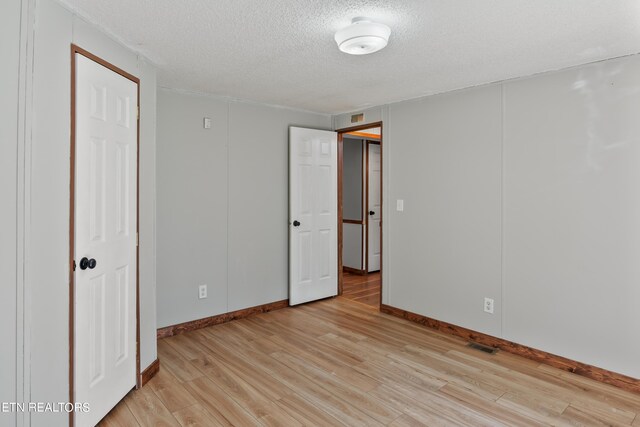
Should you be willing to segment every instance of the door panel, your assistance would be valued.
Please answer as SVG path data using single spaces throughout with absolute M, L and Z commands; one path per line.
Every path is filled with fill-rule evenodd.
M 368 232 L 368 272 L 372 272 L 380 270 L 380 261 L 381 256 L 380 249 L 380 236 L 381 230 L 380 226 L 381 212 L 381 194 L 380 183 L 381 175 L 380 152 L 380 145 L 368 143 L 368 213 L 368 224 L 367 228 Z
M 308 231 L 300 231 L 297 240 L 299 248 L 299 258 L 297 261 L 299 275 L 298 276 L 298 283 L 303 284 L 310 283 L 312 279 L 311 275 L 312 255 L 312 233 Z
M 289 303 L 293 305 L 337 295 L 337 137 L 336 132 L 290 127 L 290 219 L 290 285 Z
M 126 307 L 129 307 L 129 294 L 128 289 L 130 289 L 129 276 L 129 265 L 118 268 L 116 271 L 116 299 L 117 303 L 115 307 L 116 316 L 115 341 L 116 345 L 115 360 L 117 365 L 126 361 L 129 353 L 129 331 L 127 327 L 129 323 L 129 312 Z
M 136 384 L 136 301 L 137 145 L 137 84 L 80 54 L 76 54 L 76 87 L 75 196 L 75 301 L 75 352 L 74 379 L 75 401 L 90 403 L 91 412 L 76 412 L 75 417 L 76 426 L 93 426 L 117 404 Z M 80 262 L 83 257 L 95 260 L 95 266 L 82 268 Z
M 89 169 L 90 177 L 90 213 L 91 241 L 103 241 L 105 225 L 104 220 L 104 196 L 105 190 L 104 185 L 106 180 L 105 176 L 106 144 L 105 139 L 91 138 L 90 171 Z
M 105 353 L 104 355 L 105 328 L 106 324 L 104 303 L 105 299 L 105 275 L 101 274 L 91 279 L 89 284 L 90 288 L 90 305 L 89 334 L 88 332 L 90 351 L 89 355 L 90 383 L 92 387 L 94 385 L 104 377 Z
M 324 229 L 319 231 L 319 237 L 320 245 L 319 243 L 318 276 L 319 279 L 329 279 L 331 275 L 331 268 L 332 264 L 331 259 L 332 252 L 330 246 L 331 246 L 333 234 L 331 229 Z
M 129 224 L 129 186 L 132 184 L 129 176 L 129 166 L 130 148 L 128 145 L 118 142 L 116 145 L 116 177 L 115 175 L 116 183 L 116 217 L 117 221 L 116 230 L 116 234 L 123 237 L 129 234 L 128 226 Z

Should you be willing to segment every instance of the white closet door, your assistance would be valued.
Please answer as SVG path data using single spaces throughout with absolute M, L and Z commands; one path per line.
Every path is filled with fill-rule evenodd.
M 368 237 L 368 272 L 379 271 L 381 259 L 380 242 L 381 230 L 380 226 L 381 212 L 381 194 L 380 181 L 381 177 L 380 148 L 380 144 L 374 144 L 368 143 L 368 150 L 368 225 L 367 229 Z
M 77 426 L 93 426 L 117 404 L 136 384 L 136 275 L 137 125 L 137 84 L 80 54 L 76 54 L 75 230 L 75 402 L 89 402 L 91 412 L 76 412 L 75 419 Z

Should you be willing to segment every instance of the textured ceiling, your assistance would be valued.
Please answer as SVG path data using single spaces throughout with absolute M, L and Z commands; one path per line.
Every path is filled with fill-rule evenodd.
M 339 113 L 421 96 L 590 62 L 640 52 L 640 0 L 385 0 L 79 0 L 61 1 L 158 65 L 160 86 L 196 91 L 327 113 Z M 392 27 L 392 34 L 387 48 L 371 55 L 349 56 L 338 50 L 333 39 L 334 31 L 347 25 L 353 16 L 367 16 Z

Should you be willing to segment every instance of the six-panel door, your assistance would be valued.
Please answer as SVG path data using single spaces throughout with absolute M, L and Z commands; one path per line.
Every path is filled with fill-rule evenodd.
M 76 412 L 76 426 L 93 426 L 129 392 L 136 384 L 136 267 L 137 223 L 136 219 L 137 181 L 137 84 L 80 54 L 76 54 L 76 83 L 75 208 L 75 257 L 77 265 L 75 276 L 75 402 L 89 402 L 91 411 L 87 413 Z
M 337 137 L 336 132 L 290 127 L 290 216 L 289 220 L 290 240 L 290 286 L 289 303 L 293 305 L 337 295 Z
M 380 145 L 376 144 L 368 143 L 368 210 L 367 214 L 368 218 L 368 257 L 367 268 L 368 272 L 380 271 L 381 245 L 381 230 L 380 226 L 381 210 L 381 191 L 380 184 L 381 180 Z

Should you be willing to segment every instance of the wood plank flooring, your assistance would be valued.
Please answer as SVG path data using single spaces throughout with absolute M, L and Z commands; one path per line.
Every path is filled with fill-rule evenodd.
M 506 353 L 491 355 L 467 348 L 464 341 L 404 320 L 380 313 L 375 309 L 341 297 L 276 311 L 163 339 L 158 344 L 161 370 L 143 389 L 131 392 L 102 422 L 103 426 L 378 426 L 536 426 L 547 425 L 570 426 L 640 426 L 640 396 Z
M 343 292 L 342 297 L 377 308 L 380 306 L 380 295 L 381 287 L 380 272 L 376 272 L 365 275 L 359 275 L 346 272 L 343 272 Z

